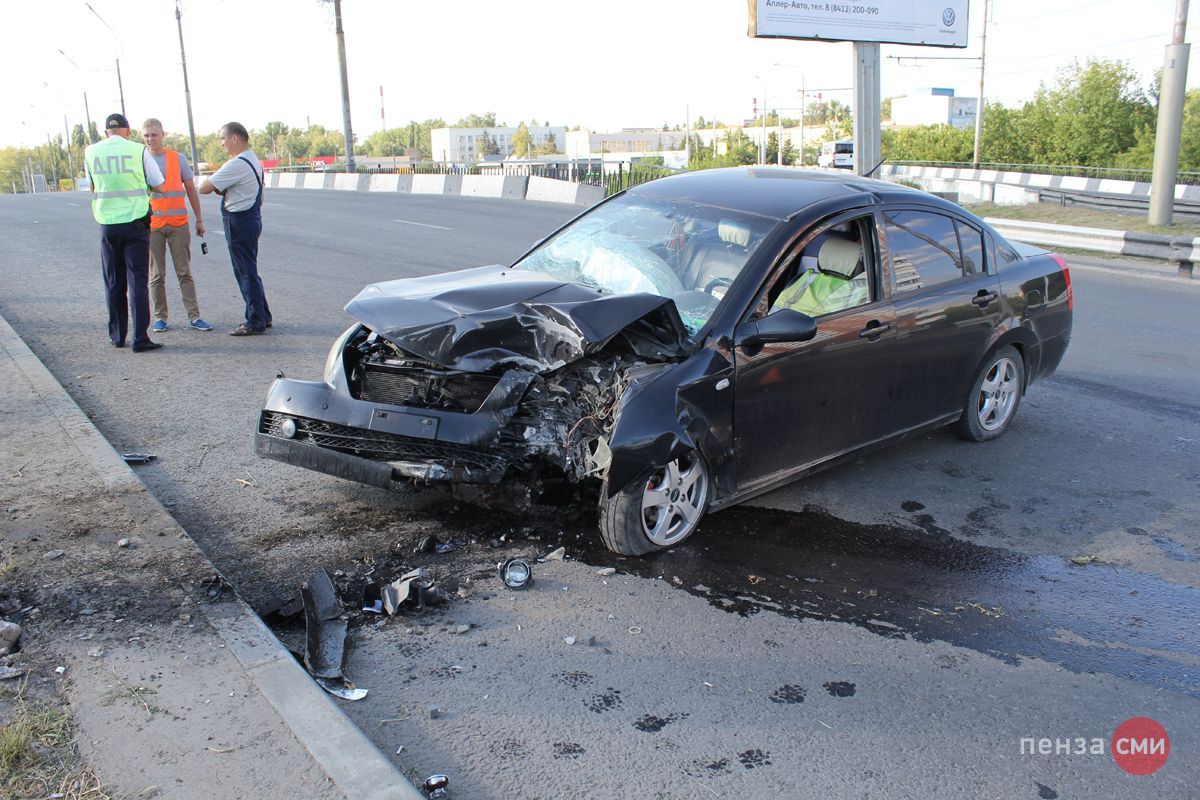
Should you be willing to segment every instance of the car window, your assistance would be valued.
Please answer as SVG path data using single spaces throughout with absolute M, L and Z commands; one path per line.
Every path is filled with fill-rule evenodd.
M 958 232 L 963 260 L 963 273 L 968 274 L 982 274 L 986 272 L 983 256 L 983 244 L 982 233 L 978 230 L 960 220 L 955 220 Z
M 964 275 L 962 255 L 953 219 L 943 215 L 918 211 L 886 211 L 884 215 L 886 233 L 895 275 L 897 292 L 902 293 L 935 286 L 959 279 Z
M 612 294 L 651 293 L 673 299 L 686 327 L 694 334 L 709 320 L 727 289 L 778 220 L 682 201 L 626 194 L 602 205 L 569 225 L 514 265 L 515 269 L 541 272 Z
M 874 251 L 870 244 L 871 217 L 843 221 L 825 228 L 807 240 L 803 247 L 791 255 L 791 263 L 768 293 L 769 314 L 784 309 L 791 309 L 815 318 L 867 304 L 872 301 L 870 257 Z

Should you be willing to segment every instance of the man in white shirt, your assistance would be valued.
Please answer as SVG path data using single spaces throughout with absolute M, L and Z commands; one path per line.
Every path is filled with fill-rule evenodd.
M 249 135 L 244 125 L 231 121 L 220 129 L 220 142 L 231 158 L 199 188 L 200 194 L 219 193 L 222 197 L 222 214 L 225 233 L 234 273 L 245 302 L 245 321 L 229 333 L 233 336 L 259 335 L 272 325 L 272 318 L 257 267 L 258 243 L 261 234 L 262 168 L 258 158 L 249 148 Z

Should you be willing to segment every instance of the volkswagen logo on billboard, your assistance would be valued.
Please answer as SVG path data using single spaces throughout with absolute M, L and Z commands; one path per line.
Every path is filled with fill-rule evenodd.
M 944 9 L 942 16 L 942 22 L 945 27 L 952 27 L 956 19 L 956 15 L 953 8 L 948 7 Z

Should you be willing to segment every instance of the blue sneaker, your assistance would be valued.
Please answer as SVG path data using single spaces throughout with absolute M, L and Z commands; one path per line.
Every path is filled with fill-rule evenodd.
M 166 321 L 161 319 L 154 322 L 151 328 L 152 331 L 161 333 L 168 330 L 168 325 Z
M 191 321 L 190 326 L 195 329 L 203 331 L 212 331 L 214 327 L 202 319 L 198 319 Z

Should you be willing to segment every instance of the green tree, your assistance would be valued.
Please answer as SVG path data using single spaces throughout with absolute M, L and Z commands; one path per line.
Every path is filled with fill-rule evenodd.
M 550 155 L 561 153 L 557 145 L 556 138 L 552 132 L 549 132 L 545 141 L 537 148 L 536 153 L 539 155 Z
M 458 121 L 454 127 L 479 128 L 488 128 L 497 127 L 496 116 L 496 112 L 488 112 L 482 115 L 469 114 Z
M 485 129 L 476 140 L 476 158 L 481 159 L 486 156 L 499 154 L 499 147 L 494 137 Z
M 1073 165 L 1104 166 L 1113 164 L 1117 155 L 1137 145 L 1137 132 L 1153 123 L 1153 107 L 1138 83 L 1138 76 L 1122 62 L 1107 60 L 1089 60 L 1084 66 L 1077 63 L 1062 71 L 1054 87 L 1041 86 L 1034 100 L 1025 105 L 1019 120 L 1019 129 L 1028 146 L 1030 157 L 1037 163 Z
M 530 158 L 533 154 L 533 145 L 528 126 L 522 121 L 518 126 L 516 131 L 512 137 L 513 157 L 520 158 Z

